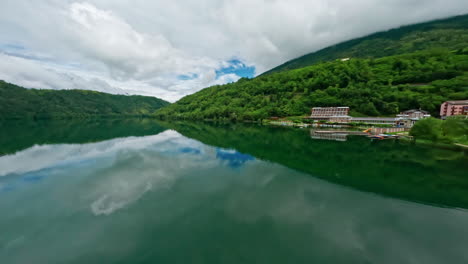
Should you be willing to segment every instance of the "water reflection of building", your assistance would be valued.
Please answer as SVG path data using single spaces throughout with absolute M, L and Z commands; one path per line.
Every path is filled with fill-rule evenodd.
M 341 142 L 347 141 L 347 134 L 343 133 L 322 133 L 316 130 L 311 130 L 311 138 L 314 139 L 324 140 L 343 141 Z

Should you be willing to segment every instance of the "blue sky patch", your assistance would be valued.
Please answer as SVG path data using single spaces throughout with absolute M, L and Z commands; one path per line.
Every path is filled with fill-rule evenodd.
M 188 74 L 186 75 L 181 75 L 177 76 L 177 79 L 179 80 L 188 81 L 186 80 L 191 80 L 195 79 L 199 77 L 198 74 Z
M 0 49 L 5 50 L 25 50 L 25 47 L 21 45 L 17 44 L 12 44 L 8 43 L 6 44 L 0 44 Z
M 218 78 L 223 75 L 230 74 L 235 74 L 241 77 L 251 78 L 255 76 L 255 70 L 256 70 L 254 66 L 248 66 L 243 62 L 238 59 L 233 59 L 228 61 L 229 65 L 229 67 L 225 67 L 220 69 L 216 71 L 217 78 Z
M 2 53 L 12 57 L 16 57 L 21 58 L 28 60 L 32 60 L 46 62 L 53 62 L 53 60 L 49 57 L 40 54 L 36 54 L 27 49 L 23 46 L 15 44 L 0 44 L 0 53 Z

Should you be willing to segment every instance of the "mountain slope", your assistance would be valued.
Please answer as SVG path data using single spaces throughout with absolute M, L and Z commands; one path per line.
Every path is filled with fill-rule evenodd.
M 78 90 L 48 90 L 26 89 L 0 80 L 0 119 L 36 119 L 59 118 L 79 118 L 99 116 L 100 117 L 123 116 L 143 116 L 148 115 L 160 108 L 170 104 L 165 101 L 154 97 L 136 96 L 115 95 L 92 91 Z
M 397 114 L 402 110 L 422 108 L 437 116 L 441 102 L 451 99 L 455 100 L 468 98 L 468 49 L 453 52 L 442 50 L 432 50 L 376 59 L 353 59 L 344 62 L 340 61 L 325 62 L 300 69 L 287 71 L 261 76 L 254 79 L 242 79 L 235 83 L 210 87 L 183 98 L 177 102 L 156 112 L 160 118 L 205 119 L 257 120 L 273 116 L 293 116 L 310 114 L 310 108 L 316 106 L 350 106 L 355 115 L 360 114 L 372 116 Z
M 348 41 L 308 54 L 287 62 L 262 74 L 264 75 L 281 71 L 300 68 L 312 65 L 318 62 L 329 61 L 344 58 L 376 58 L 395 55 L 423 50 L 430 48 L 446 48 L 451 50 L 455 50 L 466 47 L 466 43 L 468 43 L 468 14 L 460 16 L 397 28 L 385 32 L 381 32 Z

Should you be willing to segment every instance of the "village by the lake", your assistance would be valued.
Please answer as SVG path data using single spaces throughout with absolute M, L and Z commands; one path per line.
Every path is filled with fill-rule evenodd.
M 318 139 L 342 141 L 346 141 L 348 135 L 357 135 L 366 136 L 372 139 L 382 140 L 385 139 L 397 139 L 401 138 L 413 140 L 413 137 L 408 135 L 412 127 L 419 121 L 431 117 L 430 113 L 421 109 L 413 109 L 404 111 L 394 117 L 353 117 L 349 115 L 350 107 L 313 107 L 310 116 L 304 117 L 300 121 L 296 118 L 290 119 L 273 117 L 264 122 L 271 125 L 290 126 L 304 128 L 311 127 L 311 138 Z M 468 119 L 468 100 L 460 100 L 456 101 L 448 101 L 443 103 L 440 107 L 440 119 L 445 120 L 448 118 L 459 118 Z

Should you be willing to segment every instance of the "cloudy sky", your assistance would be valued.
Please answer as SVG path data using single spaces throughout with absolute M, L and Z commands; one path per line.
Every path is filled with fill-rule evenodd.
M 236 81 L 241 77 L 252 77 L 288 60 L 341 41 L 400 26 L 433 19 L 468 13 L 468 1 L 464 0 L 252 0 L 93 0 L 84 1 L 64 0 L 1 0 L 0 17 L 0 79 L 30 88 L 67 89 L 88 89 L 120 94 L 138 94 L 156 96 L 173 102 L 186 95 L 212 85 Z

